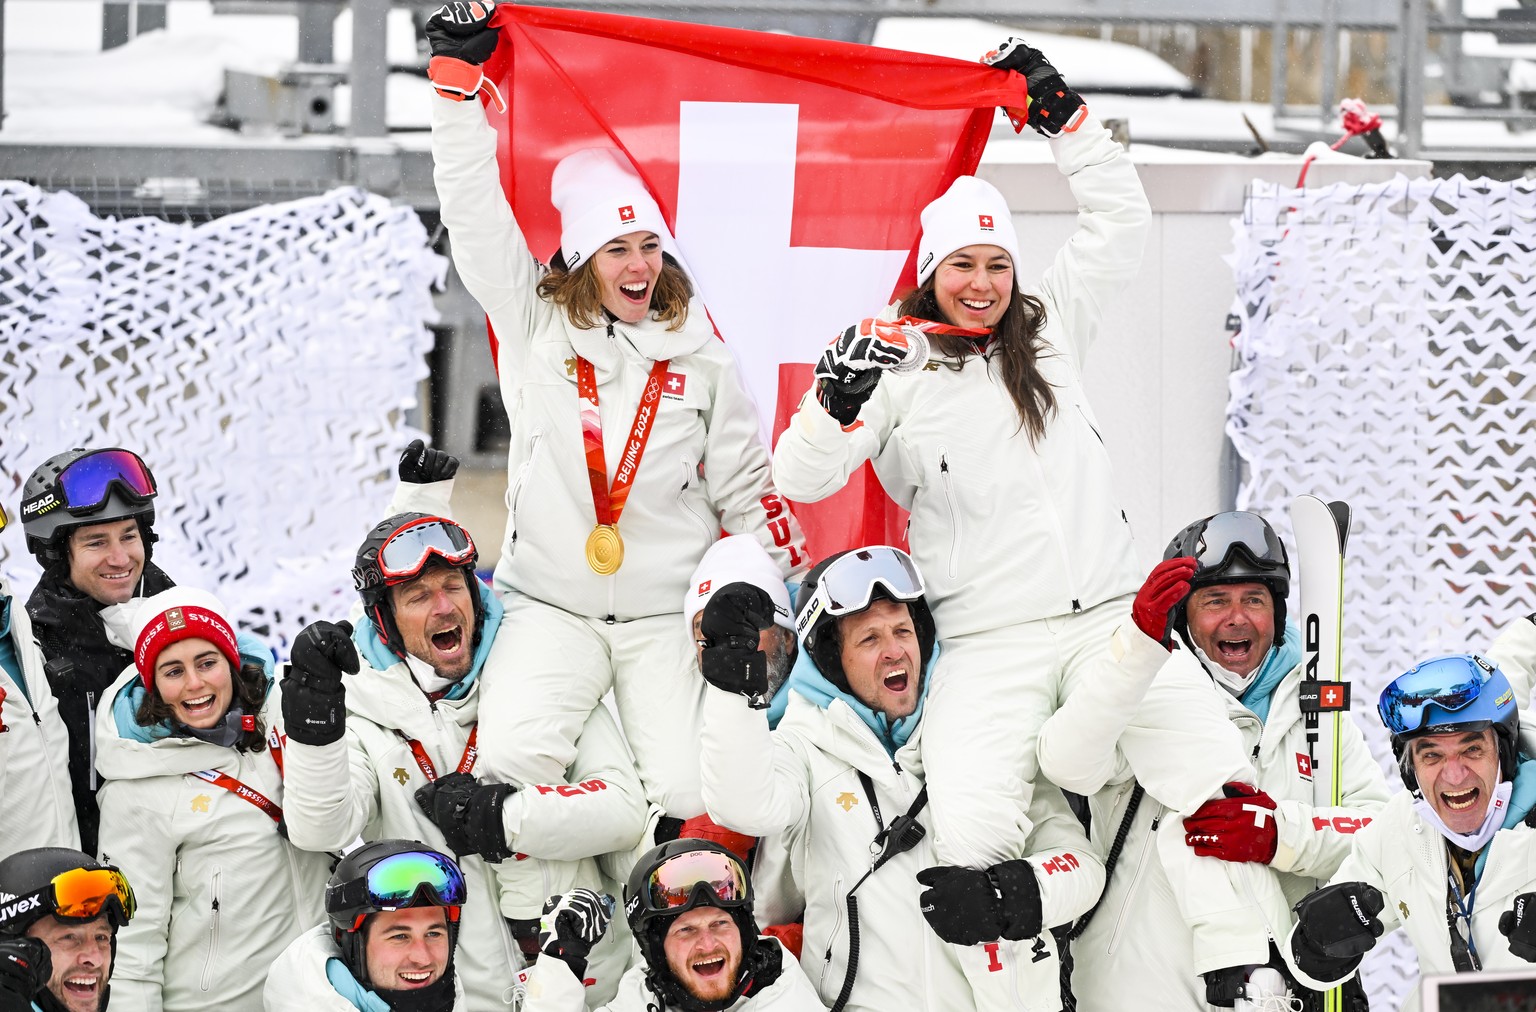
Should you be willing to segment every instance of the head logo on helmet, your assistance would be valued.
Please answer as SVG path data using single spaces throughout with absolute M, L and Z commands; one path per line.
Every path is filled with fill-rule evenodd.
M 451 519 L 417 512 L 395 514 L 381 522 L 369 533 L 358 550 L 352 575 L 367 615 L 373 623 L 381 641 L 398 657 L 405 659 L 406 647 L 394 617 L 389 588 L 415 580 L 431 564 L 446 565 L 463 570 L 472 602 L 475 626 L 471 640 L 471 651 L 478 647 L 483 631 L 485 608 L 475 570 L 478 555 L 468 531 Z

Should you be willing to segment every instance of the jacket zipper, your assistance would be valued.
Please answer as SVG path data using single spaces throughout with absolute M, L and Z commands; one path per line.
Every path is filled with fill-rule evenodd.
M 836 915 L 824 954 L 822 971 L 817 983 L 817 991 L 825 1002 L 827 975 L 830 969 L 833 951 L 843 924 L 843 917 L 846 906 L 846 899 L 841 890 L 843 882 L 842 875 L 837 875 L 834 880 L 832 891 Z
M 86 694 L 88 717 L 87 723 L 88 739 L 89 784 L 92 792 L 97 791 L 100 785 L 95 763 L 97 749 L 94 730 L 96 711 L 96 693 L 88 690 Z
M 940 446 L 940 476 L 952 524 L 952 535 L 948 574 L 950 579 L 956 578 L 961 535 L 959 511 L 947 458 L 947 447 Z
M 1127 890 L 1105 953 L 1111 955 L 1115 952 L 1126 921 L 1127 913 L 1134 899 L 1149 853 L 1155 842 L 1155 832 L 1167 810 L 1160 805 L 1151 822 L 1150 828 L 1145 837 L 1131 881 Z
M 212 873 L 211 886 L 212 892 L 210 938 L 208 956 L 200 984 L 201 991 L 210 991 L 211 981 L 218 950 L 220 929 L 220 901 L 219 896 L 221 881 L 221 870 L 216 868 Z
M 711 532 L 708 524 L 686 501 L 685 494 L 691 486 L 691 480 L 695 469 L 687 458 L 682 458 L 683 481 L 677 497 L 679 507 L 697 522 L 707 538 Z
M 509 540 L 508 555 L 514 553 L 518 537 L 517 515 L 523 490 L 532 467 L 536 460 L 536 455 L 542 436 L 542 429 L 535 429 L 530 437 L 528 457 L 520 469 L 507 494 L 507 504 L 510 515 L 512 533 Z
M 1104 443 L 1102 436 L 1089 418 L 1085 410 L 1081 404 L 1075 405 L 1083 419 L 1103 447 Z

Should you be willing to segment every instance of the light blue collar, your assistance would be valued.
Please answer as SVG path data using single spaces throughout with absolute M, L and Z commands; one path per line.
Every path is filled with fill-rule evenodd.
M 498 597 L 481 581 L 476 580 L 484 608 L 483 627 L 469 672 L 449 689 L 444 698 L 452 700 L 462 699 L 469 693 L 489 654 L 504 613 L 504 608 Z M 386 645 L 371 618 L 365 614 L 356 624 L 353 635 L 353 641 L 363 659 L 376 670 L 383 671 L 403 660 Z
M 1289 617 L 1285 624 L 1284 644 L 1270 648 L 1255 679 L 1239 698 L 1243 705 L 1256 714 L 1262 722 L 1266 722 L 1275 690 L 1286 675 L 1300 663 L 1302 654 L 1300 629 Z
M 336 992 L 361 1012 L 390 1012 L 390 1007 L 386 1001 L 360 983 L 339 958 L 329 958 L 326 963 L 326 973 L 328 981 Z
M 807 650 L 801 650 L 787 682 L 788 687 L 823 710 L 835 699 L 841 699 L 861 718 L 892 757 L 909 739 L 920 722 L 940 651 L 939 645 L 935 643 L 933 654 L 924 672 L 917 707 L 911 715 L 891 722 L 884 713 L 877 713 L 850 693 L 839 689 L 822 674 Z

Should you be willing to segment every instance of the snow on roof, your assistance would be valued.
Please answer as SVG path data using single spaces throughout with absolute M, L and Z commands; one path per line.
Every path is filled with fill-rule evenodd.
M 1189 92 L 1193 87 L 1191 80 L 1150 51 L 1126 44 L 1080 37 L 1021 30 L 978 18 L 886 17 L 878 21 L 872 44 L 898 50 L 975 61 L 1011 35 L 1018 34 L 1046 54 L 1065 80 L 1083 92 L 1111 89 L 1161 90 L 1171 92 Z

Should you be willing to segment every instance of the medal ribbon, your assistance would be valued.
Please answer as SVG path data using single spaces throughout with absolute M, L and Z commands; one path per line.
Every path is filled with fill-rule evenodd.
M 259 792 L 247 786 L 237 779 L 225 773 L 213 770 L 193 771 L 190 775 L 221 788 L 227 790 L 258 808 L 276 823 L 280 823 L 283 817 L 283 812 L 281 807 Z M 281 740 L 274 728 L 269 731 L 269 750 L 282 778 L 283 772 L 282 747 Z
M 434 766 L 424 748 L 418 740 L 407 737 L 404 733 L 397 730 L 397 735 L 407 743 L 417 764 L 429 782 L 435 782 L 438 777 Z M 476 763 L 478 752 L 477 740 L 478 732 L 478 722 L 471 729 L 463 755 L 455 770 L 459 773 L 470 773 Z
M 580 414 L 585 450 L 585 456 L 597 523 L 608 526 L 617 526 L 653 427 L 652 423 L 658 406 L 669 360 L 658 361 L 652 367 L 635 416 L 624 452 L 615 474 L 611 490 L 608 484 L 595 370 L 588 360 L 578 356 L 578 394 L 582 402 Z

